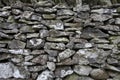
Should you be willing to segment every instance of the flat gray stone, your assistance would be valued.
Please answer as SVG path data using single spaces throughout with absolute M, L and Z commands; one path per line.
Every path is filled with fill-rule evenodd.
M 88 76 L 89 75 L 92 70 L 93 69 L 89 66 L 77 65 L 75 65 L 74 68 L 75 73 L 79 74 L 77 75 Z
M 9 48 L 14 49 L 24 49 L 26 45 L 26 43 L 18 40 L 12 40 L 10 44 L 9 42 L 9 46 L 8 44 Z
M 120 31 L 120 27 L 115 25 L 108 25 L 104 26 L 99 26 L 95 27 L 97 28 L 110 31 Z
M 99 69 L 93 69 L 90 74 L 92 77 L 92 78 L 97 79 L 108 79 L 109 76 L 107 72 L 103 70 Z
M 46 42 L 44 48 L 44 49 L 48 49 L 48 50 L 50 49 L 53 50 L 51 49 L 56 50 L 64 50 L 65 48 L 65 44 L 63 43 L 54 43 Z
M 83 30 L 81 36 L 83 38 L 88 38 L 86 39 L 93 38 L 104 38 L 109 37 L 109 35 L 101 31 L 101 30 L 88 27 L 84 29 Z

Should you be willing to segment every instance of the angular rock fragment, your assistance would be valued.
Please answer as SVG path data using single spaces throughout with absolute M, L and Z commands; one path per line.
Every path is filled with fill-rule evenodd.
M 55 57 L 58 55 L 59 51 L 55 50 L 46 50 L 44 51 L 50 55 L 48 56 Z
M 101 31 L 101 30 L 88 27 L 88 28 L 83 29 L 83 31 L 81 35 L 82 38 L 88 38 L 86 39 L 93 38 L 102 38 L 106 37 L 104 38 L 109 37 L 109 35 Z
M 59 53 L 58 57 L 58 61 L 61 61 L 72 56 L 74 53 L 75 55 L 75 51 L 73 50 L 67 49 L 63 51 L 64 52 Z
M 36 57 L 31 60 L 31 62 L 38 64 L 45 65 L 47 63 L 48 57 L 47 55 L 40 55 Z

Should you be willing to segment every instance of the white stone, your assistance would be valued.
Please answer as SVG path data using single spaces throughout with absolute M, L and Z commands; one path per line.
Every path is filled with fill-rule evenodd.
M 25 55 L 29 55 L 30 54 L 29 50 L 25 49 L 12 49 L 8 51 L 12 54 L 18 54 Z
M 33 46 L 37 46 L 41 44 L 43 41 L 42 39 L 36 39 L 36 42 L 32 40 L 30 40 L 30 42 Z
M 73 73 L 73 70 L 69 70 L 65 71 L 66 70 L 61 70 L 61 76 L 62 78 Z
M 85 43 L 85 48 L 89 48 L 93 46 L 92 45 L 91 43 Z
M 43 71 L 38 77 L 37 80 L 46 80 L 51 79 L 49 80 L 53 79 L 53 72 L 52 72 L 48 70 L 45 70 L 47 71 Z
M 47 62 L 47 66 L 49 70 L 50 69 L 52 71 L 54 71 L 56 67 L 54 62 Z

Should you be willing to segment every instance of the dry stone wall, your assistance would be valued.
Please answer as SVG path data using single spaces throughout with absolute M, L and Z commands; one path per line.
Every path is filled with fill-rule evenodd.
M 95 6 L 89 7 L 89 5 L 83 5 L 79 4 L 75 7 L 68 7 L 67 5 L 63 4 L 54 5 L 54 4 L 48 1 L 41 1 L 34 5 L 30 4 L 26 4 L 19 2 L 13 5 L 0 8 L 0 80 L 120 80 L 120 5 L 118 4 L 110 6 Z

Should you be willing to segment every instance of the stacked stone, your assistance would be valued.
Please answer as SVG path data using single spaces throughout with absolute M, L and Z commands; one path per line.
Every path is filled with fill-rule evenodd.
M 119 80 L 120 78 L 120 63 L 119 65 L 120 59 L 119 55 L 120 51 L 120 22 L 119 13 L 120 5 L 114 5 L 110 7 L 98 6 L 94 6 L 90 8 L 89 5 L 77 5 L 76 7 L 72 8 L 64 4 L 60 4 L 56 5 L 48 1 L 41 1 L 34 5 L 30 4 L 27 5 L 20 2 L 10 6 L 6 6 L 0 9 L 0 66 L 0 80 Z

